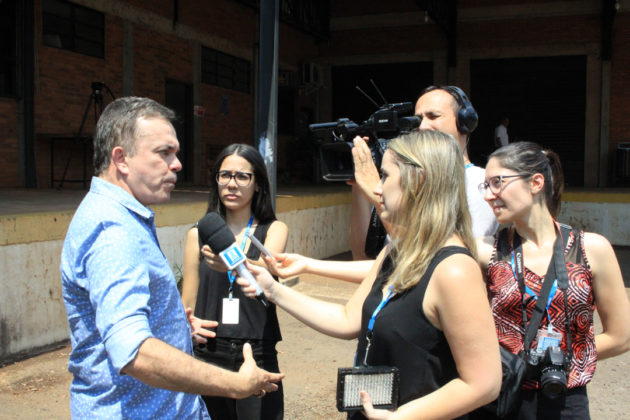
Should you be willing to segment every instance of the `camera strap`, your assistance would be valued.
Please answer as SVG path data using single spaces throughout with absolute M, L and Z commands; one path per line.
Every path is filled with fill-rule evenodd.
M 531 318 L 528 323 L 526 311 L 526 293 L 527 288 L 524 279 L 524 269 L 522 245 L 521 239 L 515 229 L 513 232 L 513 255 L 514 263 L 513 267 L 522 297 L 521 302 L 523 322 L 525 328 L 524 351 L 529 353 L 531 345 L 544 314 L 548 308 L 548 302 L 552 287 L 557 282 L 559 287 L 563 292 L 564 297 L 565 325 L 567 337 L 567 344 L 569 357 L 572 357 L 572 348 L 571 333 L 568 312 L 568 300 L 567 296 L 568 280 L 564 255 L 564 246 L 571 230 L 569 226 L 563 225 L 559 226 L 554 220 L 554 225 L 557 235 L 554 245 L 552 259 L 549 264 L 547 272 Z

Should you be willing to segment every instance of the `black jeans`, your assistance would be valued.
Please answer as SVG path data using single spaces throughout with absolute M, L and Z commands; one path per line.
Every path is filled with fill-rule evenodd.
M 209 340 L 208 344 L 195 347 L 195 353 L 198 358 L 215 365 L 233 371 L 238 371 L 243 362 L 242 347 L 245 342 L 249 342 L 252 347 L 254 359 L 259 367 L 271 372 L 279 372 L 277 353 L 275 349 L 275 343 L 261 340 L 241 340 L 216 338 Z M 284 414 L 283 391 L 282 383 L 279 382 L 277 391 L 269 393 L 260 399 L 252 396 L 239 400 L 229 398 L 202 396 L 212 420 L 282 420 Z
M 549 399 L 537 390 L 525 390 L 521 391 L 521 400 L 516 410 L 512 413 L 507 415 L 504 419 L 513 420 L 590 420 L 589 405 L 586 386 L 568 389 L 565 396 L 554 399 Z M 500 418 L 495 416 L 482 408 L 480 408 L 471 413 L 469 417 L 475 420 L 500 420 Z

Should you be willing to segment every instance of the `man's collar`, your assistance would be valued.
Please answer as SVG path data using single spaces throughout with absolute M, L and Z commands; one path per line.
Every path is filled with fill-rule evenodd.
M 105 196 L 119 203 L 128 209 L 137 214 L 141 217 L 147 219 L 153 218 L 154 214 L 152 210 L 141 203 L 127 191 L 120 187 L 100 177 L 92 177 L 92 180 L 90 190 L 93 193 Z

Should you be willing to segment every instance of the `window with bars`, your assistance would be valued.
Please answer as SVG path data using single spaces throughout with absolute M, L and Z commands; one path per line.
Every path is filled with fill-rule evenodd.
M 100 12 L 62 0 L 44 0 L 43 5 L 43 41 L 46 45 L 104 59 L 104 14 Z
M 206 47 L 202 47 L 202 62 L 201 66 L 202 78 L 203 83 L 214 85 L 247 93 L 250 93 L 250 63 L 246 60 Z

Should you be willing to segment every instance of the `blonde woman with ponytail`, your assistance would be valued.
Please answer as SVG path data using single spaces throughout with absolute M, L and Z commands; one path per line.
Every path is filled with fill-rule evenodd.
M 465 418 L 467 413 L 495 399 L 499 392 L 501 377 L 499 349 L 481 271 L 475 260 L 476 254 L 465 192 L 464 161 L 456 141 L 449 135 L 435 131 L 418 131 L 392 140 L 384 156 L 381 168 L 382 176 L 374 192 L 380 198 L 381 217 L 390 227 L 391 243 L 380 253 L 368 275 L 345 306 L 308 297 L 275 281 L 264 268 L 249 265 L 267 298 L 307 325 L 327 335 L 345 339 L 359 338 L 355 360 L 357 364 L 396 366 L 400 370 L 399 407 L 394 411 L 374 409 L 369 394 L 360 392 L 364 411 L 353 413 L 350 418 L 390 419 Z M 253 296 L 254 290 L 245 279 L 238 282 L 248 296 Z M 366 339 L 369 329 L 371 338 L 369 345 Z

